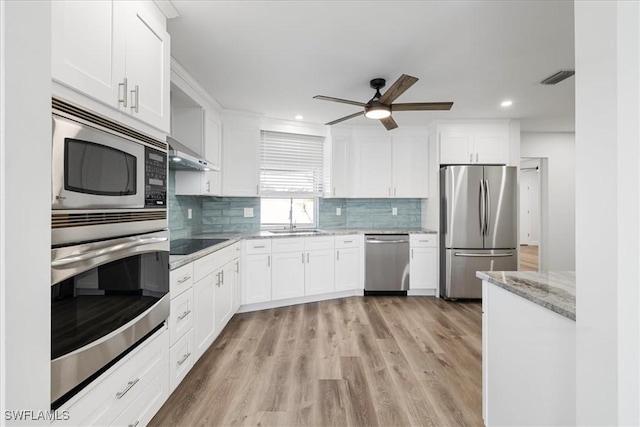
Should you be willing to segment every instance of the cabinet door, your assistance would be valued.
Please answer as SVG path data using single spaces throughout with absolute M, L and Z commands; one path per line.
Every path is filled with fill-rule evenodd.
M 334 249 L 320 250 L 306 252 L 305 277 L 305 295 L 311 295 L 324 294 L 334 292 L 335 287 L 334 268 Z
M 330 197 L 350 197 L 349 184 L 349 166 L 351 165 L 349 153 L 352 142 L 350 137 L 339 135 L 332 137 L 331 162 L 331 187 L 328 191 Z
M 221 161 L 221 128 L 219 122 L 213 117 L 211 113 L 205 112 L 204 141 L 203 154 L 205 159 L 214 166 L 220 167 Z
M 251 125 L 245 128 L 237 127 L 224 127 L 223 136 L 223 149 L 222 182 L 223 195 L 228 196 L 243 196 L 254 197 L 258 195 L 259 177 L 259 160 L 260 138 L 259 125 L 255 126 Z
M 218 274 L 221 275 L 215 290 L 215 306 L 216 330 L 221 331 L 233 315 L 233 293 L 235 292 L 236 282 L 236 262 L 232 261 L 224 266 Z
M 483 164 L 508 164 L 510 155 L 509 148 L 509 132 L 508 125 L 504 124 L 479 124 L 474 127 L 474 159 L 476 163 Z
M 335 292 L 364 288 L 360 280 L 360 247 L 354 247 L 350 248 L 336 249 L 335 276 Z
M 126 110 L 137 118 L 163 131 L 170 133 L 170 37 L 166 30 L 163 22 L 158 21 L 150 8 L 155 11 L 155 5 L 142 2 L 119 2 L 126 5 L 126 51 L 125 60 L 126 74 L 129 85 L 129 102 Z
M 473 140 L 473 133 L 470 125 L 456 124 L 441 125 L 439 129 L 440 151 L 440 164 L 467 164 L 474 163 L 475 159 L 472 156 Z
M 413 247 L 415 248 L 411 248 L 410 271 L 410 289 L 426 289 L 435 290 L 437 287 L 438 278 L 437 271 L 437 258 L 438 248 Z
M 124 58 L 125 41 L 123 32 L 116 27 L 118 2 L 106 1 L 60 1 L 51 2 L 52 12 L 52 78 L 57 81 L 90 97 L 113 107 L 118 105 L 118 84 L 124 82 L 125 73 Z
M 305 292 L 304 279 L 305 281 L 305 273 L 304 264 L 306 256 L 304 252 L 291 252 L 289 253 L 276 253 L 272 254 L 273 259 L 272 270 L 272 300 L 291 298 L 304 296 Z
M 412 136 L 401 136 L 393 137 L 393 197 L 406 198 L 424 198 L 428 197 L 428 143 L 426 135 L 424 137 Z
M 193 312 L 194 316 L 193 330 L 194 336 L 194 353 L 195 351 L 194 363 L 205 352 L 215 339 L 215 307 L 214 303 L 217 275 L 213 273 L 208 275 L 193 285 L 194 308 Z
M 271 301 L 271 254 L 246 255 L 243 267 L 242 290 L 242 304 L 250 304 Z
M 392 153 L 390 137 L 381 137 L 367 136 L 356 143 L 356 159 L 355 166 L 357 171 L 356 180 L 356 197 L 390 197 L 392 194 L 392 164 L 391 159 Z

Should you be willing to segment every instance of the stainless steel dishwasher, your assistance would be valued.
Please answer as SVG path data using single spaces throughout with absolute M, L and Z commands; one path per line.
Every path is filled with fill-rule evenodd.
M 386 293 L 405 294 L 409 287 L 409 262 L 410 258 L 409 241 L 409 236 L 405 234 L 391 234 L 380 235 L 366 234 L 365 247 L 365 294 Z

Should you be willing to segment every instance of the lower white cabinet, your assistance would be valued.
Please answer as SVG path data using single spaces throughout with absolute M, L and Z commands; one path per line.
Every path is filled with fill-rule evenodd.
M 351 247 L 349 248 L 336 249 L 335 272 L 335 291 L 342 291 L 359 289 L 363 288 L 360 277 L 361 264 L 360 260 L 361 256 L 361 247 Z
M 248 304 L 266 302 L 271 300 L 271 285 L 272 281 L 271 272 L 271 253 L 267 254 L 260 254 L 246 255 L 244 261 L 244 266 L 242 282 L 242 304 Z
M 90 384 L 82 391 L 60 407 L 57 411 L 68 411 L 71 419 L 57 421 L 52 424 L 56 426 L 103 425 L 133 425 L 138 420 L 140 425 L 146 424 L 169 396 L 168 364 L 169 360 L 169 331 L 165 328 L 148 339 Z
M 190 330 L 174 344 L 170 347 L 170 362 L 169 366 L 170 382 L 170 390 L 173 391 L 181 382 L 194 364 L 194 351 L 193 330 Z
M 208 348 L 213 342 L 215 338 L 215 307 L 214 303 L 216 282 L 216 274 L 212 273 L 200 280 L 193 285 L 194 310 L 193 330 L 194 346 L 194 361 L 198 359 Z
M 410 239 L 410 290 L 427 290 L 435 292 L 438 287 L 438 259 L 437 234 L 411 234 Z
M 334 249 L 319 250 L 306 252 L 305 276 L 305 295 L 313 295 L 330 293 L 334 292 L 335 287 L 334 280 Z
M 272 299 L 275 300 L 305 296 L 305 266 L 304 262 L 305 252 L 288 252 L 284 253 L 272 253 Z
M 215 323 L 217 331 L 220 332 L 232 317 L 234 313 L 234 295 L 237 291 L 239 268 L 239 260 L 235 259 L 225 265 L 217 274 L 217 281 L 215 291 Z

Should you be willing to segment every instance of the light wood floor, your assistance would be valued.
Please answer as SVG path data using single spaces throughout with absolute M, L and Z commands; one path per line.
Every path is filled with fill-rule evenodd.
M 151 426 L 259 425 L 288 426 L 481 426 L 481 304 L 477 302 L 448 302 L 431 297 L 352 297 L 235 315 L 213 345 L 203 356 L 150 423 Z
M 538 246 L 524 245 L 520 245 L 520 271 L 538 271 Z

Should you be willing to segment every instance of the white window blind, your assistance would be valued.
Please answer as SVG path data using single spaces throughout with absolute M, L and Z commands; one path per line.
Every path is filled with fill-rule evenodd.
M 261 131 L 260 191 L 260 195 L 287 197 L 292 197 L 296 195 L 305 196 L 321 196 L 323 180 L 323 137 L 268 131 Z

